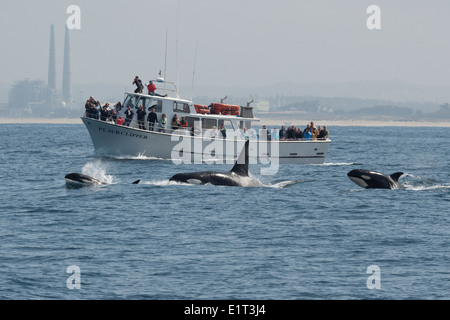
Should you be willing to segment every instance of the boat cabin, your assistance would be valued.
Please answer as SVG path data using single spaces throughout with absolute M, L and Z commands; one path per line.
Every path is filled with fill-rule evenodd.
M 166 95 L 151 95 L 139 93 L 132 93 L 126 92 L 121 114 L 130 106 L 134 113 L 142 105 L 147 113 L 145 120 L 147 126 L 147 117 L 153 107 L 154 108 L 159 122 L 163 114 L 165 114 L 167 123 L 165 133 L 171 133 L 175 130 L 171 125 L 173 117 L 177 115 L 180 120 L 184 116 L 188 124 L 187 130 L 209 129 L 218 128 L 223 124 L 226 129 L 231 129 L 236 130 L 245 128 L 250 129 L 253 122 L 259 122 L 259 119 L 253 117 L 252 107 L 248 106 L 244 107 L 240 106 L 221 103 L 212 103 L 208 106 L 195 104 L 191 101 L 175 97 L 170 97 Z M 130 127 L 139 128 L 135 114 Z M 201 122 L 201 127 L 197 126 Z

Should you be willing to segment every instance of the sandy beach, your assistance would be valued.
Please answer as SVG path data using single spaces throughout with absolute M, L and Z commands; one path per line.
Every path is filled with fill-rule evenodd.
M 82 124 L 82 122 L 80 118 L 0 118 L 0 124 Z
M 361 120 L 320 120 L 312 119 L 316 125 L 327 125 L 328 127 L 339 126 L 359 126 L 382 127 L 388 126 L 405 127 L 450 127 L 450 121 L 389 121 L 385 120 L 383 121 Z M 0 124 L 82 124 L 81 118 L 0 118 Z M 303 127 L 312 120 L 310 119 L 289 119 L 289 121 L 276 119 L 260 118 L 260 123 L 269 126 L 293 125 Z

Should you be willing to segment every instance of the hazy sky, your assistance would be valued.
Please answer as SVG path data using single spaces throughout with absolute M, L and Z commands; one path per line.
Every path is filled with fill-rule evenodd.
M 303 83 L 323 83 L 365 80 L 399 80 L 421 84 L 438 85 L 450 85 L 450 41 L 448 36 L 450 4 L 449 0 L 388 0 L 277 0 L 130 0 L 124 1 L 86 0 L 0 0 L 0 30 L 1 60 L 0 84 L 27 78 L 47 80 L 50 24 L 55 24 L 57 67 L 57 84 L 61 87 L 65 22 L 70 15 L 65 12 L 69 5 L 78 5 L 81 10 L 81 30 L 70 30 L 71 52 L 72 84 L 107 83 L 128 86 L 136 74 L 147 81 L 156 77 L 159 70 L 164 70 L 166 37 L 168 31 L 167 79 L 177 81 L 177 46 L 178 52 L 180 86 L 191 86 L 195 60 L 195 84 L 200 85 L 225 86 L 257 86 L 284 81 Z M 377 4 L 381 9 L 381 30 L 369 30 L 366 25 L 368 5 Z

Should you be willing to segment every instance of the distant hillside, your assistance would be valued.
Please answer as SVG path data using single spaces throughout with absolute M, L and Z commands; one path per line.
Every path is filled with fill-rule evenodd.
M 427 102 L 431 102 L 439 104 L 450 102 L 450 86 L 432 86 L 422 85 L 398 81 L 356 81 L 344 83 L 324 83 L 298 84 L 290 82 L 277 82 L 266 86 L 254 87 L 247 87 L 229 86 L 225 87 L 197 86 L 194 89 L 194 96 L 222 96 L 226 95 L 231 96 L 267 98 L 277 96 L 282 98 L 296 96 L 308 97 L 337 98 L 352 98 L 384 101 L 405 102 L 420 103 Z

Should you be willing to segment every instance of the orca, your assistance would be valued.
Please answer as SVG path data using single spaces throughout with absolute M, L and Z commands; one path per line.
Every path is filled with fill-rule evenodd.
M 361 187 L 368 189 L 380 188 L 383 189 L 397 189 L 401 187 L 401 186 L 398 180 L 404 173 L 402 172 L 397 172 L 390 175 L 386 175 L 378 172 L 368 170 L 360 169 L 355 169 L 350 171 L 347 175 L 349 178 L 351 180 Z
M 104 182 L 84 174 L 78 173 L 70 173 L 65 176 L 66 185 L 72 187 L 92 186 L 95 185 L 104 185 L 108 184 Z M 132 182 L 132 184 L 137 184 L 141 181 L 139 180 L 135 180 L 137 181 Z
M 249 154 L 249 141 L 247 140 L 233 168 L 228 172 L 217 172 L 211 171 L 187 173 L 179 173 L 172 176 L 169 181 L 192 184 L 205 184 L 231 186 L 240 186 L 244 187 L 249 186 L 257 186 L 262 185 L 248 175 Z

